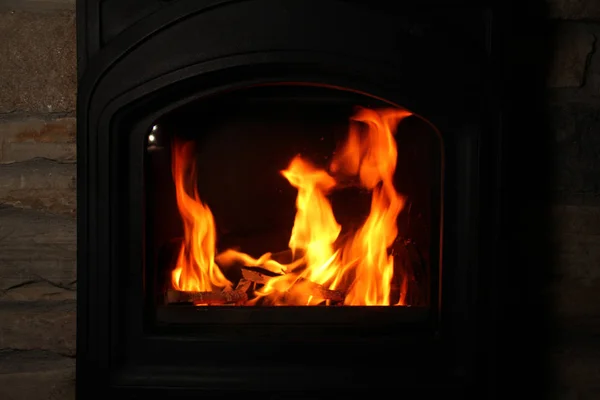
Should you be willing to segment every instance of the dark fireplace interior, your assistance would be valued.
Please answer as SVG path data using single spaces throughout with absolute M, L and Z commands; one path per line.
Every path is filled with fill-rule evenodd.
M 79 241 L 78 393 L 82 399 L 94 392 L 137 398 L 190 398 L 255 394 L 284 397 L 299 394 L 315 398 L 342 398 L 358 393 L 378 395 L 400 386 L 405 396 L 450 394 L 468 398 L 492 391 L 489 365 L 491 352 L 484 326 L 493 315 L 494 276 L 498 247 L 498 176 L 501 169 L 499 107 L 493 91 L 496 59 L 492 9 L 437 2 L 406 7 L 356 1 L 252 1 L 82 2 L 78 4 L 80 71 L 78 115 Z
M 145 181 L 147 272 L 157 303 L 203 304 L 189 295 L 195 292 L 210 292 L 214 295 L 230 291 L 244 298 L 233 301 L 222 298 L 210 299 L 208 304 L 301 306 L 308 305 L 404 306 L 423 309 L 423 316 L 432 304 L 430 294 L 438 284 L 439 232 L 441 213 L 441 147 L 439 134 L 428 122 L 404 109 L 364 95 L 330 88 L 279 85 L 252 88 L 198 101 L 169 113 L 149 127 Z M 383 191 L 380 173 L 388 173 L 395 199 L 385 196 L 372 204 L 373 192 Z M 394 112 L 399 114 L 400 121 L 390 121 L 390 129 L 377 125 Z M 344 150 L 344 145 L 349 143 L 349 129 L 363 144 Z M 211 278 L 209 267 L 201 261 L 213 257 L 218 278 Z M 356 255 L 373 252 L 373 259 L 362 264 Z M 346 163 L 333 172 L 341 162 L 343 154 L 360 169 Z M 264 288 L 266 280 L 280 277 L 278 281 Z M 281 173 L 287 169 L 294 176 L 288 175 L 296 187 Z M 178 200 L 177 190 L 190 201 Z M 160 315 L 167 315 L 169 307 L 162 307 Z M 172 277 L 176 268 L 180 268 L 178 279 Z M 183 184 L 176 190 L 175 179 Z M 389 154 L 389 140 L 394 142 Z

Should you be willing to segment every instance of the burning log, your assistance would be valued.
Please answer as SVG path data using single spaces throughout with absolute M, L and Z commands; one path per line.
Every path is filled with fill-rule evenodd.
M 250 269 L 246 268 L 242 268 L 242 273 L 243 279 L 244 279 L 251 282 L 261 284 L 266 284 L 272 277 Z
M 246 302 L 248 298 L 246 291 L 238 289 L 233 290 L 229 290 L 205 292 L 186 292 L 169 289 L 166 294 L 167 303 L 171 304 L 176 303 L 188 303 L 214 305 L 233 304 L 240 305 Z
M 240 279 L 236 287 L 235 291 L 245 292 L 249 289 L 253 282 L 244 278 Z
M 310 289 L 312 295 L 319 297 L 325 300 L 329 300 L 336 303 L 344 301 L 345 297 L 345 292 L 338 290 L 334 290 L 328 289 L 321 285 L 304 279 L 299 279 L 298 283 L 306 284 Z
M 171 289 L 167 290 L 166 295 L 166 301 L 168 304 L 185 303 L 192 303 L 198 305 L 222 305 L 229 304 L 242 305 L 248 301 L 247 291 L 252 283 L 265 284 L 278 276 L 270 276 L 263 274 L 251 269 L 242 268 L 242 278 L 234 290 L 228 290 L 204 292 L 188 292 Z M 301 278 L 295 283 L 305 285 L 308 291 L 314 296 L 337 303 L 343 302 L 346 294 L 340 290 L 334 290 L 328 289 L 319 284 Z
M 345 298 L 345 293 L 340 290 L 334 290 L 328 289 L 321 285 L 302 278 L 297 280 L 297 284 L 305 285 L 313 296 L 316 296 L 325 300 L 329 300 L 333 302 L 343 302 Z M 250 269 L 242 268 L 242 275 L 245 280 L 260 284 L 265 284 L 272 279 L 277 278 L 277 276 L 274 277 L 266 275 Z

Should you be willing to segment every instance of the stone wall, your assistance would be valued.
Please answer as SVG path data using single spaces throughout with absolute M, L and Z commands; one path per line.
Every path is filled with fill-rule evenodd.
M 548 99 L 547 110 L 551 134 L 554 174 L 551 218 L 555 265 L 548 287 L 548 291 L 555 305 L 554 314 L 558 327 L 558 332 L 551 358 L 557 383 L 558 397 L 566 399 L 600 399 L 600 51 L 600 2 L 593 0 L 550 0 L 549 11 L 552 18 L 551 27 L 556 36 L 552 67 L 548 77 Z
M 76 185 L 75 114 L 76 79 L 75 20 L 73 1 L 0 1 L 0 400 L 29 399 L 74 399 L 75 315 L 76 265 L 75 192 Z
M 73 0 L 0 0 L 0 171 L 0 399 L 73 399 L 75 341 L 76 238 L 75 233 L 75 95 L 76 91 L 75 24 Z M 557 397 L 567 399 L 597 399 L 600 394 L 600 257 L 600 54 L 596 51 L 600 34 L 600 3 L 596 0 L 548 0 L 548 15 L 556 40 L 547 86 L 549 91 L 547 106 L 554 164 L 556 172 L 552 185 L 552 230 L 556 267 L 546 289 L 554 301 L 560 335 L 552 350 L 552 367 L 558 382 Z

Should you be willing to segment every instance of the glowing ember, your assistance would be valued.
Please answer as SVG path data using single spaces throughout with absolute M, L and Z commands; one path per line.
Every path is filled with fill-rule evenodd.
M 285 265 L 275 261 L 269 252 L 256 259 L 247 254 L 229 249 L 215 256 L 216 240 L 214 220 L 211 211 L 199 198 L 195 183 L 193 148 L 191 143 L 175 143 L 173 154 L 173 173 L 176 189 L 178 207 L 184 223 L 185 235 L 172 276 L 172 285 L 175 290 L 193 292 L 208 292 L 221 289 L 230 290 L 233 285 L 225 277 L 219 267 L 227 268 L 240 263 L 247 267 L 260 267 L 277 275 L 263 279 L 260 286 L 254 293 L 255 298 L 245 304 L 254 304 L 260 300 L 262 304 L 279 305 L 313 305 L 330 303 L 332 294 L 339 297 L 339 293 L 345 293 L 343 305 L 391 305 L 392 278 L 395 272 L 394 259 L 389 250 L 397 237 L 397 219 L 406 201 L 394 188 L 393 179 L 396 167 L 397 151 L 394 135 L 397 124 L 412 113 L 399 109 L 373 110 L 362 108 L 352 117 L 347 139 L 334 155 L 328 171 L 317 168 L 300 156 L 293 158 L 282 174 L 298 192 L 296 203 L 297 210 L 289 243 L 294 259 L 292 263 Z M 331 204 L 327 196 L 342 181 L 354 180 L 360 186 L 372 192 L 370 213 L 360 228 L 343 240 L 339 237 L 342 228 L 335 218 Z M 401 277 L 400 298 L 396 305 L 404 305 L 407 277 Z M 193 197 L 188 194 L 186 184 L 192 185 Z

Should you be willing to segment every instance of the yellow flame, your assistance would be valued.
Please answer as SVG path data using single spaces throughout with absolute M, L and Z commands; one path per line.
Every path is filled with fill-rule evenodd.
M 172 171 L 175 184 L 177 204 L 184 226 L 184 240 L 180 249 L 175 268 L 172 273 L 172 285 L 176 290 L 187 291 L 210 291 L 216 288 L 231 287 L 231 282 L 228 281 L 215 263 L 214 258 L 216 243 L 216 236 L 214 218 L 208 206 L 201 202 L 195 184 L 193 198 L 185 190 L 186 182 L 195 182 L 195 173 L 193 161 L 193 142 L 183 143 L 175 142 L 173 148 L 173 154 Z
M 346 292 L 344 305 L 390 305 L 391 282 L 394 274 L 394 259 L 389 250 L 397 236 L 397 219 L 405 204 L 405 199 L 396 191 L 393 182 L 397 159 L 397 149 L 394 134 L 397 124 L 412 113 L 399 109 L 374 110 L 362 108 L 352 117 L 347 139 L 336 152 L 328 171 L 317 168 L 300 156 L 294 157 L 282 174 L 298 191 L 296 202 L 296 214 L 289 244 L 295 258 L 291 265 L 283 265 L 271 259 L 270 252 L 257 259 L 247 254 L 229 249 L 216 256 L 220 265 L 224 266 L 239 262 L 247 266 L 259 266 L 282 275 L 271 279 L 255 293 L 268 304 L 283 305 L 310 305 L 323 303 L 323 299 L 312 288 L 311 284 L 318 284 L 327 289 L 338 289 Z M 184 191 L 186 172 L 189 167 L 191 151 L 185 146 L 175 146 L 173 169 L 178 205 L 185 225 L 185 238 L 176 267 L 172 273 L 173 286 L 180 290 L 209 290 L 215 287 L 228 287 L 232 284 L 225 278 L 215 263 L 215 228 L 211 210 L 201 202 L 196 191 L 193 199 Z M 347 240 L 340 244 L 336 243 L 341 230 L 327 196 L 337 185 L 335 176 L 357 179 L 360 185 L 372 192 L 370 213 L 360 228 Z M 404 305 L 406 294 L 406 280 L 403 276 L 399 305 Z

